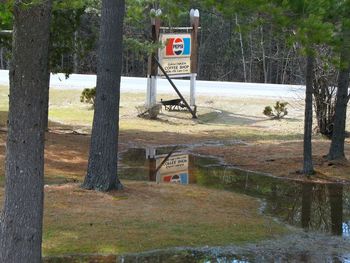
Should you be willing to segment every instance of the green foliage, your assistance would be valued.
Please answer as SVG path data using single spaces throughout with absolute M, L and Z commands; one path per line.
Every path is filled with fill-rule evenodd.
M 2 1 L 0 4 L 0 28 L 1 30 L 8 29 L 12 29 L 12 22 L 13 22 L 11 10 L 12 10 L 12 1 Z
M 80 101 L 83 103 L 93 104 L 92 105 L 93 109 L 95 104 L 96 91 L 96 87 L 93 88 L 85 88 L 82 92 L 80 97 Z
M 52 14 L 51 31 L 50 63 L 50 68 L 52 72 L 63 72 L 67 74 L 67 76 L 72 73 L 73 69 L 71 63 L 66 64 L 62 63 L 62 56 L 72 54 L 76 54 L 80 57 L 83 57 L 85 52 L 92 49 L 93 44 L 95 40 L 95 36 L 91 38 L 81 38 L 78 30 L 81 23 L 82 16 L 84 15 L 89 3 L 88 1 L 76 0 L 60 0 L 54 2 Z
M 286 102 L 281 102 L 277 101 L 274 107 L 273 105 L 273 110 L 272 107 L 268 106 L 266 106 L 263 112 L 263 114 L 274 119 L 280 119 L 287 115 L 288 113 L 286 106 L 289 104 Z
M 83 57 L 86 52 L 92 49 L 95 40 L 95 36 L 82 38 L 77 34 L 81 21 L 82 16 L 89 11 L 98 9 L 99 0 L 55 0 L 53 4 L 50 39 L 50 70 L 53 72 L 64 72 L 68 75 L 72 73 L 73 67 L 67 67 L 62 61 L 63 56 L 67 56 L 72 54 L 76 54 L 80 57 Z M 0 30 L 12 30 L 13 26 L 13 16 L 14 0 L 9 1 L 2 1 L 0 4 Z M 11 36 L 9 35 L 0 34 L 0 45 L 10 48 L 11 44 Z M 30 5 L 38 3 L 39 0 L 22 2 L 27 7 Z
M 188 24 L 190 4 L 188 0 L 171 1 L 167 0 L 126 0 L 126 15 L 124 21 L 124 46 L 126 50 L 129 50 L 138 54 L 149 55 L 160 47 L 160 44 L 153 44 L 150 40 L 150 34 L 151 16 L 150 9 L 161 9 L 162 13 L 160 17 L 163 26 L 183 26 Z
M 12 14 L 12 1 L 2 1 L 0 4 L 0 30 L 12 30 L 13 17 Z M 1 46 L 9 48 L 11 45 L 11 36 L 6 34 L 0 34 L 0 44 Z

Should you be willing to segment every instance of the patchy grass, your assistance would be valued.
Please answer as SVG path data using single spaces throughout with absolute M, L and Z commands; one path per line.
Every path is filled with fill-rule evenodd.
M 106 194 L 83 190 L 74 185 L 50 186 L 46 188 L 44 228 L 44 242 L 43 247 L 45 255 L 54 255 L 78 253 L 120 253 L 145 251 L 160 248 L 166 248 L 180 246 L 196 246 L 234 244 L 260 240 L 282 234 L 286 231 L 283 227 L 266 219 L 257 213 L 259 204 L 254 200 L 246 196 L 193 186 L 182 186 L 165 184 L 157 185 L 153 183 L 133 182 L 125 182 L 127 188 L 123 191 Z
M 208 189 L 192 185 L 186 186 L 141 182 L 125 181 L 125 190 L 106 194 L 82 189 L 77 184 L 53 185 L 45 187 L 45 201 L 43 247 L 44 256 L 82 253 L 115 254 L 146 251 L 156 249 L 184 246 L 196 247 L 247 243 L 275 237 L 288 232 L 284 227 L 258 213 L 259 202 L 250 197 L 223 191 Z M 3 200 L 3 188 L 0 188 L 0 205 Z
M 228 138 L 234 136 L 249 140 L 264 140 L 273 138 L 287 140 L 300 139 L 303 128 L 302 122 L 303 114 L 303 107 L 297 102 L 290 102 L 289 113 L 288 117 L 279 121 L 275 120 L 270 120 L 263 115 L 262 111 L 265 106 L 274 102 L 274 100 L 257 98 L 235 98 L 215 96 L 210 97 L 204 96 L 197 97 L 198 111 L 198 120 L 193 120 L 188 112 L 169 112 L 164 110 L 159 116 L 159 119 L 154 121 L 141 119 L 137 117 L 136 106 L 144 103 L 145 99 L 145 94 L 141 93 L 122 93 L 120 104 L 120 130 L 126 132 L 137 130 L 140 132 L 154 132 L 175 131 L 182 135 L 195 134 L 204 136 L 208 133 L 215 131 L 217 136 Z M 88 131 L 91 126 L 93 116 L 93 112 L 90 105 L 81 103 L 80 100 L 80 91 L 76 90 L 67 91 L 57 90 L 50 90 L 50 108 L 49 117 L 51 121 L 73 126 L 85 126 Z M 176 95 L 163 94 L 159 94 L 157 98 L 170 99 Z
M 188 112 L 169 112 L 164 110 L 159 116 L 159 120 L 146 120 L 138 118 L 137 113 L 136 106 L 143 104 L 145 100 L 145 94 L 141 93 L 122 93 L 120 104 L 120 131 L 132 134 L 135 132 L 142 133 L 153 132 L 151 133 L 174 132 L 182 136 L 193 135 L 206 139 L 210 137 L 226 140 L 224 139 L 236 138 L 255 141 L 260 140 L 290 140 L 301 139 L 303 128 L 302 120 L 303 118 L 303 105 L 297 100 L 289 101 L 289 114 L 286 119 L 279 120 L 271 120 L 267 118 L 262 114 L 263 108 L 267 105 L 273 104 L 276 100 L 260 98 L 242 98 L 211 96 L 200 96 L 197 98 L 198 110 L 198 119 L 193 120 Z M 90 132 L 93 115 L 93 111 L 90 105 L 79 102 L 81 91 L 77 90 L 62 90 L 52 89 L 50 92 L 50 100 L 49 117 L 51 121 L 50 127 L 55 129 L 66 124 L 76 130 L 82 130 L 86 132 Z M 8 89 L 5 87 L 0 87 L 0 125 L 4 126 L 7 120 L 8 98 Z M 158 99 L 170 99 L 176 97 L 176 95 L 166 94 L 159 94 Z

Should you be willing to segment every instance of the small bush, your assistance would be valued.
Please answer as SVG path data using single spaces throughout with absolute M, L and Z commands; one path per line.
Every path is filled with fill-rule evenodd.
M 92 108 L 94 108 L 96 93 L 96 87 L 92 88 L 85 88 L 82 92 L 81 96 L 80 97 L 80 101 L 84 103 L 92 104 Z
M 268 106 L 266 106 L 263 112 L 263 114 L 271 118 L 276 119 L 280 119 L 287 115 L 288 113 L 286 106 L 289 104 L 286 102 L 281 102 L 277 101 L 274 107 L 273 105 L 273 110 L 272 107 Z

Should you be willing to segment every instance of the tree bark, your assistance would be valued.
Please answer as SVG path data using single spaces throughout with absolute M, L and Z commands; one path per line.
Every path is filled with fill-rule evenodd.
M 264 43 L 264 31 L 262 26 L 260 26 L 260 32 L 261 36 L 260 41 L 260 45 L 262 53 L 262 61 L 263 69 L 264 83 L 267 83 L 267 74 L 266 63 L 266 59 Z
M 244 49 L 243 40 L 240 24 L 239 25 L 238 19 L 237 12 L 235 15 L 236 26 L 238 27 L 238 30 L 240 45 L 242 59 L 243 73 L 244 78 L 244 82 L 247 82 L 247 78 L 246 65 Z
M 5 203 L 0 220 L 0 262 L 14 263 L 21 262 L 41 262 L 42 225 L 43 211 L 43 186 L 44 164 L 44 116 L 45 102 L 44 93 L 47 88 L 49 41 L 49 33 L 51 14 L 51 0 L 38 1 L 29 5 L 25 4 L 20 0 L 16 0 L 14 6 L 14 26 L 12 59 L 10 69 L 10 87 L 9 116 L 6 161 Z
M 313 120 L 312 103 L 313 85 L 314 73 L 314 57 L 310 56 L 307 57 L 306 76 L 306 85 L 305 108 L 304 131 L 303 158 L 304 156 L 303 163 L 303 173 L 310 176 L 314 171 L 313 167 L 312 154 L 312 124 Z
M 338 82 L 338 86 L 336 98 L 335 112 L 332 139 L 328 157 L 329 160 L 341 159 L 345 158 L 344 148 L 345 136 L 345 131 L 346 117 L 348 97 L 349 78 L 350 70 L 350 29 L 348 30 L 344 30 L 343 35 L 343 42 L 340 61 L 341 66 L 339 74 Z
M 87 189 L 93 189 L 101 191 L 108 191 L 112 189 L 118 189 L 122 187 L 117 175 L 118 134 L 119 132 L 119 111 L 120 89 L 120 82 L 122 62 L 122 49 L 123 21 L 125 6 L 125 0 L 102 0 L 101 23 L 99 49 L 96 93 L 95 108 L 87 174 L 83 183 L 83 187 Z

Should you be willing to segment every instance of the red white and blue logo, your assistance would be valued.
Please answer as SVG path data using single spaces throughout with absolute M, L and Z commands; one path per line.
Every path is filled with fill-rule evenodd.
M 178 37 L 176 38 L 168 38 L 166 42 L 166 49 L 165 55 L 168 56 L 188 56 L 190 55 L 191 43 L 191 39 L 188 37 Z
M 173 183 L 178 184 L 189 184 L 189 177 L 188 173 L 184 172 L 183 173 L 172 175 L 164 176 L 163 178 L 163 182 Z

